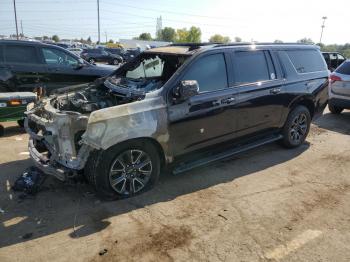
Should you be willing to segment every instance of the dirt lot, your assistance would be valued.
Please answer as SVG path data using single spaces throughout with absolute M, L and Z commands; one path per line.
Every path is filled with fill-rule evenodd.
M 299 149 L 287 150 L 276 144 L 265 146 L 234 159 L 176 176 L 164 175 L 156 188 L 133 199 L 111 202 L 100 202 L 86 184 L 63 184 L 52 178 L 46 180 L 44 190 L 34 198 L 22 201 L 9 189 L 12 183 L 30 163 L 26 148 L 27 136 L 12 124 L 7 128 L 7 136 L 0 139 L 0 261 L 183 261 L 350 261 L 350 111 L 337 116 L 327 113 L 313 125 L 308 141 Z

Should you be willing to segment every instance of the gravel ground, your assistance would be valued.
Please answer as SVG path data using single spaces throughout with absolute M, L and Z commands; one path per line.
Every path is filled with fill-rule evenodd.
M 203 261 L 350 261 L 350 111 L 337 116 L 327 113 L 313 125 L 306 143 L 297 149 L 287 150 L 274 143 L 244 154 L 239 157 L 176 176 L 164 175 L 159 183 L 153 190 L 131 199 L 111 202 L 102 202 L 95 197 L 91 188 L 84 184 L 64 184 L 52 178 L 47 179 L 41 192 L 34 197 L 20 200 L 17 194 L 11 191 L 10 186 L 23 170 L 31 164 L 26 147 L 28 136 L 13 124 L 7 124 L 6 135 L 0 139 L 0 261 Z

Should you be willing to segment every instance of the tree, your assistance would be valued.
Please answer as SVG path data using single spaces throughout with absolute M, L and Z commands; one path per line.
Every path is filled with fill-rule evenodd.
M 107 42 L 109 43 L 113 43 L 115 42 L 111 39 Z
M 45 35 L 41 38 L 44 40 L 48 40 L 49 38 L 49 37 Z
M 310 38 L 305 38 L 307 37 L 303 38 L 297 41 L 298 43 L 313 44 L 314 44 L 313 40 Z
M 59 42 L 60 39 L 59 38 L 57 35 L 53 35 L 52 38 L 53 41 L 55 42 Z
M 281 40 L 276 39 L 274 42 L 275 43 L 283 43 L 283 41 Z
M 152 41 L 152 37 L 150 33 L 142 33 L 135 39 L 147 41 Z
M 188 34 L 189 33 L 187 29 L 185 28 L 181 29 L 177 29 L 177 33 L 176 31 L 177 35 L 176 42 L 182 43 L 187 42 Z
M 92 43 L 91 37 L 89 36 L 87 40 L 87 43 L 90 44 Z
M 234 39 L 235 42 L 242 42 L 242 39 L 241 38 L 236 36 Z
M 227 36 L 223 36 L 219 34 L 214 34 L 216 35 L 211 36 L 209 40 L 209 42 L 216 43 L 227 43 L 231 42 L 231 39 Z
M 196 27 L 192 26 L 189 31 L 188 34 L 187 38 L 187 42 L 192 43 L 197 43 L 201 42 L 201 29 L 198 27 Z
M 174 42 L 176 39 L 176 33 L 175 29 L 174 29 L 170 27 L 165 27 L 160 33 L 161 38 L 159 39 L 163 41 Z

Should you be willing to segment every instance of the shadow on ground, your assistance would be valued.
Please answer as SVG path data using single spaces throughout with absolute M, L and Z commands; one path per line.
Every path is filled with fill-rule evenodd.
M 5 130 L 4 128 L 4 136 L 2 137 L 8 137 L 16 135 L 18 135 L 26 133 L 24 128 L 23 128 L 19 126 L 4 126 Z
M 71 228 L 70 237 L 77 238 L 98 232 L 108 227 L 110 223 L 107 219 L 153 204 L 166 201 L 170 201 L 177 197 L 211 187 L 223 183 L 230 182 L 236 179 L 290 160 L 301 154 L 309 148 L 310 144 L 306 143 L 300 147 L 292 150 L 286 150 L 275 144 L 268 145 L 244 154 L 238 158 L 227 160 L 217 164 L 198 169 L 176 176 L 168 174 L 164 174 L 154 189 L 133 198 L 110 202 L 104 202 L 95 197 L 92 189 L 87 184 L 65 184 L 50 177 L 45 181 L 44 188 L 35 198 L 18 201 L 18 196 L 11 191 L 7 191 L 7 185 L 12 183 L 30 163 L 29 159 L 5 163 L 0 165 L 1 174 L 0 179 L 0 206 L 5 212 L 0 215 L 0 248 L 29 240 L 46 236 Z
M 350 135 L 350 112 L 348 111 L 344 111 L 344 112 L 338 115 L 329 113 L 324 114 L 321 118 L 318 119 L 313 123 L 317 126 L 321 128 L 336 132 L 343 134 Z

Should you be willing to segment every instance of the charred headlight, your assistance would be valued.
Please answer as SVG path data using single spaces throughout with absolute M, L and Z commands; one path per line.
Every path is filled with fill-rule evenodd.
M 101 122 L 97 123 L 93 123 L 88 125 L 87 132 L 87 136 L 91 138 L 92 139 L 97 139 L 103 136 L 104 133 L 106 129 L 106 124 Z

